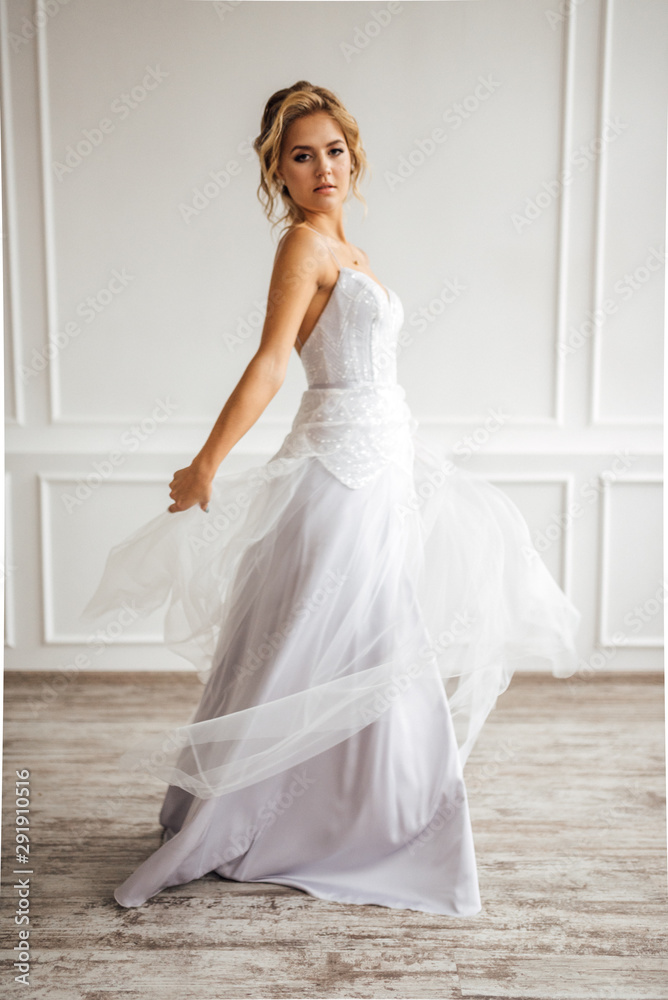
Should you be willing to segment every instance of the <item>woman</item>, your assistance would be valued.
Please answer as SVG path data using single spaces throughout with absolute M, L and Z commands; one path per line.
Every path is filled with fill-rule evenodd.
M 559 677 L 575 670 L 574 636 L 580 616 L 546 570 L 519 511 L 500 490 L 439 459 L 422 442 L 396 377 L 396 346 L 404 315 L 399 297 L 380 283 L 366 254 L 344 239 L 343 205 L 366 165 L 356 122 L 331 91 L 301 81 L 269 98 L 255 146 L 261 162 L 261 193 L 270 221 L 279 195 L 289 224 L 277 249 L 260 345 L 197 456 L 170 481 L 171 506 L 111 551 L 100 585 L 83 613 L 90 618 L 114 611 L 126 600 L 145 613 L 168 601 L 165 642 L 196 666 L 206 687 L 191 722 L 127 751 L 121 762 L 169 782 L 160 815 L 165 842 L 114 891 L 121 906 L 137 906 L 162 889 L 214 872 L 228 879 L 288 884 L 321 898 L 464 916 L 481 911 L 475 854 L 462 768 L 489 712 L 507 686 L 519 657 L 542 655 Z M 270 462 L 240 473 L 216 476 L 220 463 L 266 408 L 283 381 L 293 346 L 309 381 L 291 430 Z

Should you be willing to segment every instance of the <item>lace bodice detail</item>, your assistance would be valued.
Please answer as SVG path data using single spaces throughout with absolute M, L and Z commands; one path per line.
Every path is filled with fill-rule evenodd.
M 397 337 L 403 321 L 403 310 L 400 300 L 389 289 L 389 299 L 384 289 L 366 273 L 345 267 L 340 269 L 338 279 L 324 308 L 311 333 L 302 347 L 300 356 L 306 375 L 309 387 L 351 386 L 364 382 L 389 385 L 397 383 Z
M 289 433 L 275 458 L 302 458 L 313 454 L 342 482 L 351 488 L 359 488 L 375 478 L 388 463 L 394 461 L 412 475 L 413 451 L 412 432 L 417 426 L 405 401 L 405 391 L 397 382 L 397 343 L 404 316 L 400 299 L 389 289 L 389 293 L 367 274 L 350 267 L 339 267 L 338 279 L 322 312 L 301 349 L 301 358 L 308 384 Z

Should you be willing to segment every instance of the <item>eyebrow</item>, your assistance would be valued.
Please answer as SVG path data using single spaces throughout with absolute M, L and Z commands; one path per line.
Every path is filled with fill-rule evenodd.
M 314 148 L 314 147 L 307 145 L 297 145 L 291 148 L 290 153 L 298 149 L 305 149 L 310 150 Z M 341 139 L 337 139 L 328 143 L 326 147 L 327 148 L 332 145 L 341 143 L 345 140 Z

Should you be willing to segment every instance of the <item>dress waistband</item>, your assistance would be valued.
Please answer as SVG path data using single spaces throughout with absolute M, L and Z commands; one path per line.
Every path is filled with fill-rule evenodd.
M 331 390 L 333 392 L 352 392 L 371 389 L 387 394 L 389 393 L 404 397 L 405 393 L 404 387 L 397 383 L 384 383 L 376 381 L 358 381 L 349 383 L 314 383 L 309 385 L 305 392 Z

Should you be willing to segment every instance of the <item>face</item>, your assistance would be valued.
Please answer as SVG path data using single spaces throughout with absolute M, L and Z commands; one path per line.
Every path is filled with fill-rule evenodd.
M 293 200 L 307 212 L 328 212 L 342 205 L 347 195 L 350 183 L 351 163 L 350 153 L 342 131 L 333 118 L 325 112 L 317 112 L 294 121 L 285 133 L 278 175 L 286 185 Z

